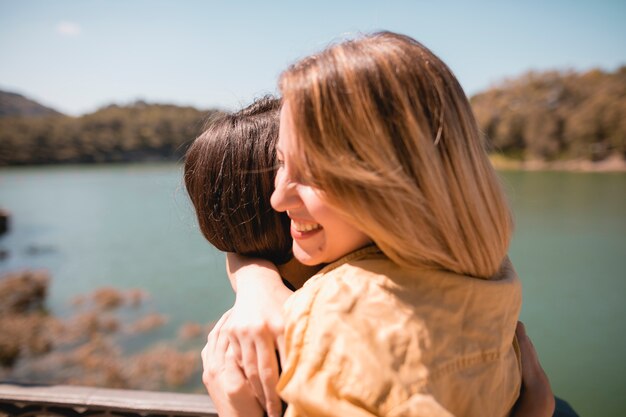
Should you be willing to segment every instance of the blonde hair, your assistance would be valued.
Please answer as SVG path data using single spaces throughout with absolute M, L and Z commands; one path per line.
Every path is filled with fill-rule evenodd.
M 470 105 L 458 82 L 448 67 L 428 49 L 409 37 L 388 32 L 381 32 L 332 46 L 293 65 L 280 76 L 280 87 L 285 105 L 289 106 L 295 135 L 293 161 L 302 178 L 321 190 L 329 204 L 341 212 L 348 220 L 365 233 L 394 261 L 402 266 L 438 268 L 487 279 L 497 272 L 507 252 L 512 230 L 511 215 L 498 179 L 486 155 Z

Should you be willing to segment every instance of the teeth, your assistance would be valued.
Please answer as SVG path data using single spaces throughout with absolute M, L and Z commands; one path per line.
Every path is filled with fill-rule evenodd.
M 292 220 L 294 228 L 299 232 L 307 232 L 321 228 L 321 224 L 309 223 L 299 223 L 295 221 Z

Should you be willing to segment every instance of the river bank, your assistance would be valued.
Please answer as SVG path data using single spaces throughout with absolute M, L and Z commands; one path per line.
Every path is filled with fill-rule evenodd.
M 619 155 L 615 155 L 600 161 L 595 161 L 580 159 L 549 161 L 535 159 L 523 160 L 515 159 L 499 154 L 491 154 L 489 157 L 494 167 L 499 170 L 514 170 L 537 171 L 555 171 L 578 172 L 626 172 L 626 161 Z

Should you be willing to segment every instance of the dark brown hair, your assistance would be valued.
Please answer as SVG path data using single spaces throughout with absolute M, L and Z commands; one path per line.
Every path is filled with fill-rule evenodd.
M 185 155 L 184 176 L 186 188 L 194 206 L 201 231 L 208 241 L 221 251 L 238 253 L 243 255 L 263 258 L 279 264 L 287 261 L 291 255 L 291 240 L 289 232 L 289 219 L 285 214 L 275 212 L 270 205 L 270 196 L 273 191 L 276 162 L 275 146 L 278 137 L 280 100 L 269 96 L 258 100 L 248 107 L 238 112 L 220 115 L 194 142 Z

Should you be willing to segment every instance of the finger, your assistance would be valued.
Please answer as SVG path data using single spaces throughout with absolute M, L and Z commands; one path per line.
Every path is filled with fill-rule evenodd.
M 532 341 L 528 335 L 525 327 L 524 323 L 518 321 L 516 329 L 516 335 L 520 344 L 524 344 L 526 349 L 531 349 L 533 353 L 533 357 L 538 360 L 538 356 L 536 350 Z
M 216 376 L 220 366 L 224 363 L 224 353 L 228 347 L 224 345 L 223 339 L 228 340 L 222 331 L 222 327 L 227 321 L 230 314 L 230 310 L 225 312 L 215 325 L 207 337 L 207 343 L 202 350 L 201 355 L 203 371 L 202 374 L 202 380 L 206 388 L 210 393 L 210 386 L 213 379 Z
M 523 323 L 518 322 L 516 333 L 520 350 L 522 366 L 522 383 L 523 387 L 516 409 L 514 416 L 523 416 L 527 415 L 540 416 L 549 416 L 553 415 L 554 407 L 554 396 L 547 375 L 541 366 L 537 352 L 531 340 L 526 333 L 526 329 Z
M 236 363 L 232 349 L 228 349 L 226 355 L 226 359 L 224 373 L 225 383 L 226 383 L 232 386 L 241 386 L 245 387 L 245 392 L 239 392 L 239 395 L 244 395 L 248 396 L 256 401 L 259 408 L 263 407 L 254 394 L 253 390 L 250 383 L 246 378 L 242 369 Z
M 220 363 L 224 363 L 225 355 L 228 349 L 230 344 L 228 336 L 223 331 L 219 331 L 217 337 L 215 345 L 215 349 L 212 353 L 212 357 L 217 361 L 220 361 Z
M 229 335 L 229 340 L 230 342 L 232 359 L 238 366 L 243 367 L 243 357 L 241 345 L 238 338 L 234 337 L 230 332 Z
M 230 309 L 223 313 L 223 314 L 213 327 L 213 328 L 209 334 L 216 332 L 214 333 L 216 333 L 220 332 L 224 325 L 227 321 L 232 311 L 232 309 Z
M 278 373 L 278 362 L 275 347 L 270 337 L 262 339 L 262 342 L 256 345 L 256 349 L 258 364 L 258 369 L 259 377 L 265 397 L 265 407 L 270 417 L 281 416 L 282 408 L 281 402 L 276 390 L 279 376 Z
M 520 349 L 522 366 L 522 384 L 526 389 L 536 391 L 551 391 L 549 379 L 539 360 L 539 356 L 529 336 L 527 335 L 525 327 L 522 322 L 518 322 L 518 326 L 516 330 L 518 337 L 518 341 Z
M 522 374 L 524 380 L 529 380 L 535 378 L 541 368 L 536 350 L 526 332 L 524 324 L 518 321 L 516 332 L 520 349 L 522 366 Z
M 210 356 L 215 350 L 215 346 L 217 342 L 218 337 L 224 324 L 225 324 L 227 320 L 230 315 L 231 310 L 227 310 L 217 322 L 209 333 L 207 337 L 207 343 L 201 354 L 206 355 Z M 205 360 L 205 357 L 202 358 Z
M 225 373 L 228 375 L 246 380 L 245 375 L 242 369 L 236 362 L 234 353 L 232 349 L 232 344 L 230 344 L 226 352 L 225 361 Z
M 254 343 L 249 343 L 242 348 L 242 365 L 243 371 L 253 390 L 255 395 L 261 404 L 265 405 L 265 396 L 263 391 L 263 387 L 259 378 L 259 374 L 257 357 L 256 348 Z
M 284 366 L 286 358 L 286 351 L 284 333 L 280 333 L 277 338 L 276 341 L 278 350 L 280 357 L 280 361 L 282 365 L 283 366 Z
M 216 337 L 217 341 L 215 344 L 215 349 L 211 352 L 206 352 L 206 359 L 203 359 L 203 368 L 207 375 L 203 375 L 203 378 L 212 378 L 219 374 L 220 371 L 225 368 L 228 363 L 226 356 L 226 352 L 228 351 L 229 341 L 227 337 L 221 332 Z

